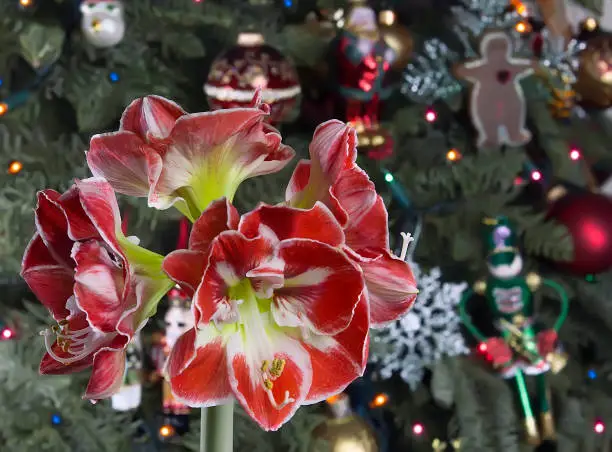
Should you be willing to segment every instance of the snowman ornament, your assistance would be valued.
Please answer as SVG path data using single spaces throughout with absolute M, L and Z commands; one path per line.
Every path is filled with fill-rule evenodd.
M 84 0 L 81 5 L 80 10 L 82 14 L 81 25 L 82 32 L 88 42 L 98 48 L 109 48 L 115 46 L 121 42 L 124 37 L 126 28 L 124 16 L 124 8 L 122 3 L 117 0 Z

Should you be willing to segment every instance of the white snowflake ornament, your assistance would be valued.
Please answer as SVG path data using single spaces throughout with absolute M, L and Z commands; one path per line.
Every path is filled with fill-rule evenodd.
M 416 263 L 410 262 L 419 290 L 419 294 L 411 310 L 403 318 L 376 332 L 374 339 L 376 346 L 371 355 L 371 361 L 377 364 L 381 378 L 388 378 L 397 373 L 414 391 L 423 379 L 425 368 L 445 356 L 457 356 L 470 352 L 460 332 L 461 321 L 457 310 L 462 294 L 467 287 L 467 283 L 455 283 L 441 282 L 441 268 L 434 268 L 428 273 L 424 273 Z
M 125 24 L 123 4 L 117 0 L 85 0 L 81 5 L 80 10 L 82 14 L 81 25 L 82 32 L 89 43 L 98 48 L 107 48 L 115 46 L 121 42 L 125 34 L 126 24 Z

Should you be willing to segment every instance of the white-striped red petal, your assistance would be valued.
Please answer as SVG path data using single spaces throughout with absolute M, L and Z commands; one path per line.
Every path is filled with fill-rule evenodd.
M 178 339 L 172 350 L 167 363 L 165 372 L 168 377 L 173 394 L 179 401 L 193 407 L 202 407 L 218 405 L 227 401 L 231 396 L 226 360 L 226 354 L 222 337 L 215 333 L 214 327 L 208 325 L 198 330 L 190 329 Z
M 320 242 L 303 239 L 290 239 L 279 243 L 278 256 L 285 262 L 284 275 L 285 279 L 283 287 L 274 291 L 274 302 L 272 310 L 276 322 L 282 326 L 305 326 L 321 334 L 337 334 L 348 326 L 352 318 L 354 310 L 364 289 L 361 272 L 340 250 Z
M 327 336 L 311 335 L 303 338 L 303 344 L 310 356 L 313 370 L 313 377 L 312 384 L 307 397 L 306 403 L 316 403 L 341 392 L 354 380 L 363 375 L 367 363 L 369 338 L 369 307 L 367 299 L 364 294 L 355 310 L 351 323 L 346 329 L 334 336 Z
M 244 410 L 266 431 L 275 431 L 291 417 L 305 400 L 312 382 L 312 370 L 309 355 L 297 340 L 269 329 L 267 334 L 261 334 L 244 341 L 239 333 L 232 335 L 227 343 L 227 352 L 229 380 L 233 393 Z M 278 373 L 271 370 L 275 364 L 276 360 L 283 363 Z

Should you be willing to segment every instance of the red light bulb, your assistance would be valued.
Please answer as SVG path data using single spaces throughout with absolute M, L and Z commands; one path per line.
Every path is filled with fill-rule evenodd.
M 424 430 L 423 424 L 417 423 L 415 425 L 414 423 L 412 430 L 415 435 L 419 435 L 423 434 Z
M 594 429 L 595 433 L 602 434 L 605 430 L 605 425 L 603 422 L 599 421 L 597 421 L 594 425 Z
M 13 332 L 12 330 L 8 328 L 4 328 L 1 333 L 2 339 L 7 340 L 11 339 L 13 336 Z
M 435 122 L 437 118 L 437 115 L 435 111 L 431 109 L 428 109 L 425 114 L 425 120 L 431 123 Z
M 481 353 L 486 353 L 487 351 L 487 344 L 483 342 L 484 343 L 479 344 L 478 349 Z
M 574 161 L 579 160 L 581 156 L 581 155 L 580 151 L 576 149 L 572 149 L 569 154 L 570 159 Z
M 531 179 L 534 181 L 540 181 L 542 178 L 542 174 L 537 170 L 533 170 L 531 174 Z

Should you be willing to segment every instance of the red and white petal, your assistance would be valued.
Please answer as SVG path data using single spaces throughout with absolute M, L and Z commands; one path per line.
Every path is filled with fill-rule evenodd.
M 82 180 L 77 180 L 76 185 L 80 194 L 81 204 L 102 238 L 118 256 L 123 256 L 123 252 L 119 244 L 117 237 L 122 235 L 121 228 L 121 221 L 119 209 L 115 193 L 111 185 L 104 179 L 95 177 Z
M 265 114 L 260 109 L 248 108 L 235 108 L 226 110 L 186 115 L 178 120 L 169 138 L 169 145 L 164 154 L 164 164 L 162 173 L 153 190 L 158 199 L 149 200 L 151 205 L 158 207 L 173 202 L 177 190 L 186 187 L 190 188 L 198 208 L 203 210 L 210 202 L 223 196 L 232 199 L 239 184 L 245 180 L 256 175 L 278 170 L 288 162 L 287 149 L 277 147 L 278 140 L 267 137 L 262 125 Z
M 219 405 L 231 398 L 231 390 L 227 370 L 226 355 L 222 337 L 215 333 L 213 326 L 207 326 L 200 330 L 190 329 L 178 339 L 170 354 L 165 371 L 169 380 L 172 393 L 180 402 L 193 407 L 203 407 Z
M 79 372 L 92 366 L 93 362 L 93 354 L 89 354 L 81 359 L 68 363 L 68 364 L 57 361 L 49 352 L 46 352 L 43 357 L 40 364 L 39 371 L 41 375 L 64 375 Z M 70 360 L 72 356 L 71 354 L 65 351 L 55 342 L 52 346 L 52 352 L 54 355 L 66 360 Z
M 310 176 L 311 164 L 309 160 L 301 159 L 297 164 L 291 177 L 286 189 L 285 198 L 286 201 L 291 202 L 300 192 L 304 190 L 308 183 Z
M 283 260 L 277 257 L 274 257 L 268 261 L 249 271 L 246 275 L 249 279 L 252 287 L 258 297 L 265 299 L 270 299 L 273 295 L 274 290 L 283 286 L 284 282 L 284 272 L 285 264 Z
M 384 326 L 402 316 L 411 308 L 418 294 L 416 282 L 410 266 L 405 262 L 393 256 L 386 250 L 376 257 L 371 259 L 359 257 L 352 253 L 351 255 L 361 267 L 364 277 L 370 305 L 370 316 L 371 326 L 375 328 Z
M 313 369 L 313 381 L 307 399 L 307 403 L 316 403 L 341 392 L 354 380 L 363 375 L 367 363 L 369 344 L 369 307 L 367 298 L 364 294 L 356 308 L 351 323 L 346 329 L 334 336 L 309 335 L 303 339 L 303 344 L 310 355 Z
M 313 185 L 309 185 L 311 166 L 311 161 L 302 160 L 298 164 L 287 186 L 285 198 L 289 206 L 305 209 L 312 208 L 319 201 L 323 203 L 329 208 L 340 225 L 344 227 L 348 220 L 348 216 L 336 198 L 331 192 L 331 188 L 327 184 Z
M 105 399 L 110 397 L 117 392 L 118 392 L 124 380 L 126 364 L 126 353 L 124 349 L 103 348 L 96 353 L 93 360 L 92 372 L 83 399 L 88 399 L 94 401 Z
M 289 146 L 282 144 L 280 135 L 267 133 L 265 138 L 266 142 L 265 148 L 266 156 L 262 162 L 252 168 L 250 172 L 249 177 L 271 174 L 281 171 L 295 156 L 295 151 Z
M 99 238 L 97 230 L 87 215 L 82 206 L 80 198 L 80 192 L 74 184 L 70 189 L 61 195 L 57 202 L 61 208 L 65 216 L 67 223 L 67 233 L 69 238 L 74 241 L 82 241 L 90 239 Z
M 88 166 L 94 176 L 105 178 L 117 192 L 130 196 L 141 197 L 146 197 L 149 192 L 151 176 L 161 164 L 161 159 L 157 153 L 147 145 L 143 139 L 132 132 L 122 131 L 118 132 L 96 135 L 91 138 L 89 150 L 86 155 Z
M 186 114 L 186 113 L 178 104 L 163 97 L 155 95 L 150 95 L 135 100 L 127 107 L 122 116 L 120 124 L 120 130 L 130 131 L 144 139 L 150 137 L 156 139 L 166 138 L 172 130 L 178 118 Z
M 389 248 L 388 227 L 388 220 L 387 211 L 382 199 L 376 192 L 374 185 L 363 170 L 356 166 L 343 172 L 332 187 L 331 192 L 347 215 L 348 220 L 345 226 L 346 245 L 354 250 L 366 248 Z
M 344 234 L 340 225 L 329 209 L 321 203 L 317 203 L 310 209 L 306 210 L 285 206 L 271 206 L 263 204 L 259 206 L 254 210 L 244 215 L 240 220 L 239 231 L 248 237 L 265 236 L 268 230 L 272 231 L 279 241 L 295 238 L 301 238 L 314 240 L 334 246 L 341 246 L 344 241 Z
M 305 399 L 311 386 L 312 378 L 312 370 L 309 355 L 296 339 L 268 330 L 269 334 L 258 337 L 248 337 L 245 342 L 239 332 L 231 336 L 227 345 L 227 354 L 230 385 L 236 398 L 245 411 L 266 431 L 275 431 L 291 418 Z M 270 368 L 275 360 L 283 360 L 282 371 L 277 377 L 270 374 Z
M 237 229 L 240 218 L 239 214 L 235 207 L 225 198 L 220 199 L 212 202 L 195 222 L 192 229 L 189 240 L 189 249 L 200 251 L 208 256 L 210 246 L 215 237 L 224 231 Z
M 35 221 L 37 230 L 50 252 L 58 262 L 68 266 L 73 265 L 70 256 L 73 242 L 68 236 L 68 229 L 67 220 L 58 202 L 60 194 L 53 190 L 44 190 L 37 193 L 37 205 L 35 209 Z
M 338 120 L 330 120 L 318 126 L 314 133 L 309 149 L 309 151 L 312 163 L 310 184 L 325 181 L 329 184 L 334 182 L 343 170 L 350 168 L 354 165 L 357 157 L 357 151 L 356 149 L 357 139 L 355 130 L 350 126 Z M 319 181 L 313 180 L 313 178 L 323 178 Z
M 58 263 L 51 254 L 39 235 L 35 234 L 25 251 L 22 264 L 21 275 L 37 298 L 51 313 L 56 320 L 64 320 L 70 313 L 66 308 L 66 302 L 73 295 L 74 269 Z
M 233 311 L 235 307 L 228 297 L 228 291 L 230 287 L 238 285 L 246 276 L 248 272 L 256 268 L 273 257 L 273 249 L 270 243 L 262 238 L 248 239 L 236 231 L 226 231 L 217 236 L 211 247 L 208 266 L 204 274 L 203 280 L 194 297 L 194 304 L 201 315 L 199 324 L 208 324 L 219 310 Z
M 189 297 L 193 297 L 194 293 L 201 282 L 208 262 L 208 256 L 200 251 L 184 250 L 177 250 L 167 255 L 163 260 L 162 269 L 172 280 L 179 284 Z
M 291 239 L 279 243 L 278 256 L 285 261 L 285 282 L 282 288 L 275 290 L 272 311 L 275 321 L 281 326 L 297 326 L 295 322 L 298 318 L 302 325 L 322 334 L 337 334 L 348 326 L 353 316 L 354 310 L 364 289 L 364 282 L 360 271 L 341 251 L 323 243 L 302 239 Z
M 77 265 L 75 275 L 74 293 L 78 307 L 87 314 L 88 321 L 93 327 L 102 332 L 111 333 L 115 331 L 120 320 L 125 311 L 134 306 L 125 306 L 123 297 L 124 281 L 123 269 L 116 264 L 110 257 L 107 250 L 101 246 L 99 241 L 92 241 L 76 243 L 73 252 L 73 258 Z

